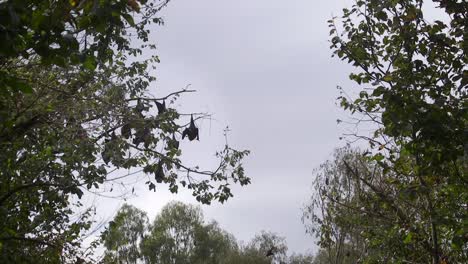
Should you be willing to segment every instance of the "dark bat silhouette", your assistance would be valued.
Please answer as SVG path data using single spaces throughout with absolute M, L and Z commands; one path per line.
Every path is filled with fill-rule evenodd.
M 130 138 L 132 133 L 130 124 L 126 124 L 121 127 L 121 135 L 126 139 Z
M 135 111 L 140 114 L 142 114 L 142 113 L 145 109 L 145 107 L 141 100 L 139 98 L 135 107 Z
M 156 101 L 155 103 L 157 107 L 158 111 L 158 114 L 161 114 L 165 112 L 166 111 L 166 107 L 165 102 L 163 99 L 163 103 L 160 103 Z
M 275 254 L 276 250 L 276 249 L 274 246 L 272 247 L 267 251 L 266 256 L 267 257 L 273 256 Z
M 162 163 L 161 161 L 158 165 L 157 169 L 155 173 L 155 179 L 157 183 L 161 183 L 164 179 L 165 178 L 164 171 L 162 164 Z
M 172 148 L 179 149 L 179 141 L 177 141 L 174 134 L 173 133 L 172 139 L 168 140 L 168 146 L 166 146 L 170 149 Z
M 195 125 L 193 118 L 193 116 L 192 114 L 189 127 L 184 130 L 182 134 L 182 139 L 184 139 L 186 135 L 187 137 L 188 135 L 189 140 L 192 141 L 196 138 L 198 141 L 199 139 L 199 130 Z

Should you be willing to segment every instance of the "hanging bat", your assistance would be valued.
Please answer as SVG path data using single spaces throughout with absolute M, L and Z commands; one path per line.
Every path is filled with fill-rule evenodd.
M 131 128 L 130 124 L 126 124 L 121 127 L 121 135 L 126 139 L 130 138 L 132 134 Z
M 163 103 L 160 103 L 156 101 L 155 103 L 157 107 L 158 111 L 158 114 L 162 114 L 163 113 L 167 110 L 166 107 L 165 102 L 163 99 Z
M 163 166 L 161 161 L 158 165 L 157 169 L 155 173 L 155 179 L 157 183 L 159 183 L 163 182 L 164 178 L 165 178 Z
M 182 139 L 184 139 L 186 135 L 188 137 L 190 141 L 192 141 L 196 138 L 198 141 L 199 139 L 199 129 L 196 127 L 193 119 L 193 115 L 191 115 L 191 119 L 189 127 L 184 130 L 182 134 Z
M 167 149 L 173 149 L 171 148 L 178 149 L 179 149 L 179 141 L 177 141 L 174 134 L 173 133 L 172 139 L 170 139 L 168 140 Z
M 273 256 L 275 253 L 277 249 L 275 248 L 277 247 L 272 246 L 274 247 L 272 247 L 267 251 L 266 256 L 267 257 Z

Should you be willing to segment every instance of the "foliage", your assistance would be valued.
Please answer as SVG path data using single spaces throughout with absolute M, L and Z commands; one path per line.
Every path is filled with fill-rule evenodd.
M 360 263 L 358 258 L 355 256 L 351 256 L 348 250 L 344 250 L 340 249 L 341 253 L 337 253 L 336 248 L 331 248 L 333 249 L 319 249 L 315 256 L 311 257 L 313 259 L 312 260 L 308 262 L 303 263 L 320 264 L 341 263 L 345 264 L 349 264 Z M 347 244 L 343 244 L 342 246 L 347 247 Z
M 350 9 L 344 9 L 338 26 L 335 18 L 329 21 L 332 46 L 335 55 L 355 66 L 358 70 L 349 77 L 362 87 L 358 99 L 352 99 L 343 91 L 339 99 L 343 108 L 358 116 L 358 122 L 372 122 L 376 130 L 370 136 L 357 133 L 347 134 L 348 138 L 367 140 L 371 150 L 363 154 L 359 153 L 339 155 L 332 161 L 324 164 L 316 186 L 317 193 L 313 201 L 318 199 L 323 211 L 319 216 L 309 210 L 306 214 L 320 226 L 315 232 L 320 236 L 321 245 L 327 246 L 366 241 L 354 247 L 367 263 L 384 262 L 397 262 L 436 263 L 447 262 L 462 263 L 468 260 L 467 214 L 466 205 L 468 198 L 466 159 L 463 152 L 468 140 L 466 130 L 468 118 L 466 103 L 468 78 L 468 71 L 465 66 L 468 61 L 466 41 L 466 18 L 468 3 L 449 0 L 433 1 L 446 16 L 432 21 L 426 16 L 422 0 L 396 1 L 392 0 L 378 1 L 359 1 Z M 310 209 L 318 204 L 312 201 Z
M 140 263 L 181 264 L 185 263 L 232 264 L 242 263 L 251 264 L 289 263 L 294 264 L 311 263 L 313 256 L 307 255 L 294 254 L 288 257 L 285 239 L 274 233 L 262 231 L 258 234 L 245 246 L 239 245 L 234 236 L 225 231 L 214 221 L 206 224 L 200 207 L 176 202 L 171 202 L 164 207 L 154 220 L 153 224 L 145 227 L 145 214 L 132 206 L 124 205 L 102 236 L 106 250 L 103 258 L 102 263 L 135 263 L 136 258 Z M 127 252 L 133 252 L 129 249 L 135 249 L 133 256 L 139 256 L 130 260 Z M 140 246 L 136 246 L 136 241 L 141 241 Z M 133 216 L 129 212 L 135 212 L 137 216 Z M 144 232 L 143 239 L 139 239 Z
M 190 205 L 186 205 L 178 202 L 174 202 L 165 206 L 154 221 L 150 229 L 150 234 L 144 239 L 142 249 L 146 260 L 150 263 L 189 263 L 193 257 L 193 253 L 196 246 L 196 237 L 202 232 L 203 216 L 200 208 Z
M 140 244 L 146 232 L 148 225 L 148 219 L 145 212 L 126 204 L 124 204 L 118 212 L 113 221 L 110 222 L 108 229 L 103 232 L 102 239 L 107 250 L 104 257 L 104 263 L 118 263 L 121 259 L 126 263 L 137 263 L 137 260 L 141 258 L 140 249 Z
M 379 263 L 383 261 L 397 262 L 402 260 L 418 263 L 430 263 L 432 258 L 430 254 L 430 234 L 425 230 L 430 229 L 430 225 L 424 223 L 423 217 L 426 201 L 417 197 L 416 191 L 396 188 L 393 180 L 401 176 L 395 173 L 384 173 L 384 169 L 375 161 L 370 158 L 363 156 L 361 152 L 347 148 L 336 150 L 333 159 L 322 164 L 316 173 L 314 184 L 315 193 L 304 211 L 304 221 L 307 227 L 307 231 L 319 237 L 319 245 L 321 249 L 316 257 L 318 263 L 354 263 L 359 260 L 368 263 Z M 464 255 L 460 252 L 457 257 L 455 249 L 451 255 L 463 260 Z M 452 251 L 448 250 L 443 253 L 446 257 Z
M 13 60 L 21 60 L 30 65 L 33 58 L 38 58 L 42 66 L 50 66 L 55 65 L 63 67 L 78 65 L 92 71 L 101 66 L 117 62 L 119 56 L 136 55 L 141 53 L 141 49 L 133 47 L 132 40 L 140 40 L 144 43 L 148 42 L 149 34 L 148 26 L 152 23 L 161 24 L 162 20 L 154 16 L 169 1 L 149 1 L 145 0 L 115 1 L 106 0 L 102 1 L 87 0 L 75 1 L 55 1 L 22 0 L 18 1 L 4 1 L 0 4 L 1 26 L 0 34 L 2 41 L 0 48 L 0 59 L 3 64 Z M 31 91 L 27 87 L 29 83 L 23 82 L 21 78 L 7 68 L 2 68 L 0 78 L 2 85 L 10 91 Z
M 314 256 L 310 254 L 292 254 L 289 258 L 289 262 L 287 263 L 294 264 L 312 264 L 314 260 Z
M 287 253 L 287 246 L 284 238 L 279 236 L 276 234 L 271 232 L 261 231 L 260 233 L 255 235 L 251 241 L 245 245 L 240 245 L 228 255 L 228 257 L 221 263 L 226 264 L 234 264 L 238 263 L 253 264 L 260 264 L 283 263 L 290 263 L 286 253 Z
M 210 171 L 184 165 L 180 159 L 182 153 L 178 139 L 187 125 L 189 114 L 180 113 L 170 106 L 181 94 L 193 91 L 185 89 L 157 97 L 150 94 L 149 89 L 155 83 L 154 69 L 159 60 L 153 53 L 155 45 L 149 41 L 150 25 L 163 23 L 156 13 L 169 1 L 139 1 L 95 0 L 65 1 L 11 0 L 0 2 L 0 122 L 0 160 L 1 168 L 0 195 L 0 219 L 8 219 L 0 223 L 0 262 L 39 262 L 53 263 L 76 260 L 80 253 L 72 251 L 78 248 L 82 232 L 89 228 L 90 211 L 75 217 L 73 208 L 82 206 L 80 201 L 85 191 L 102 188 L 104 183 L 116 181 L 141 171 L 148 175 L 147 185 L 150 190 L 156 191 L 158 185 L 164 183 L 175 194 L 180 186 L 191 189 L 198 202 L 208 204 L 215 200 L 223 202 L 232 196 L 230 184 L 250 184 L 250 179 L 245 176 L 241 162 L 249 151 L 238 151 L 226 145 L 216 156 L 220 166 Z M 194 121 L 206 116 L 198 113 Z
M 270 232 L 262 231 L 253 238 L 247 246 L 243 249 L 244 261 L 241 263 L 281 263 L 285 263 L 287 259 L 287 246 L 284 238 L 277 235 L 277 234 Z M 273 256 L 267 256 L 270 251 Z
M 205 225 L 202 210 L 198 207 L 177 202 L 173 202 L 166 205 L 155 219 L 153 224 L 150 228 L 150 233 L 145 238 L 142 244 L 142 253 L 147 263 L 214 263 L 224 263 L 231 253 L 237 251 L 237 244 L 233 236 L 221 229 L 215 221 Z
M 409 259 L 417 259 L 428 254 L 421 254 L 422 248 L 415 247 L 410 251 L 408 245 L 401 243 L 404 235 L 401 230 L 395 230 L 393 226 L 399 220 L 392 207 L 393 201 L 384 200 L 386 196 L 394 195 L 391 185 L 387 183 L 388 178 L 382 175 L 382 170 L 379 165 L 364 158 L 360 152 L 349 148 L 335 150 L 334 159 L 323 163 L 317 171 L 314 183 L 315 194 L 309 204 L 305 209 L 304 219 L 307 227 L 307 231 L 318 236 L 320 249 L 315 261 L 321 263 L 354 263 L 365 258 L 374 258 L 378 256 L 388 260 L 397 252 Z M 410 214 L 412 207 L 403 207 L 407 204 L 401 204 L 399 210 L 406 214 L 405 209 Z M 386 250 L 381 250 L 384 243 Z
M 194 257 L 190 263 L 208 264 L 229 263 L 230 257 L 238 250 L 238 246 L 235 237 L 224 230 L 221 229 L 216 221 L 209 222 L 211 223 L 203 225 L 197 234 L 195 238 L 197 242 L 194 252 Z

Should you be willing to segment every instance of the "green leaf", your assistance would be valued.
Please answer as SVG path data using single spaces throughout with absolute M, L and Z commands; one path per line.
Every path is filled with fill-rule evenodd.
M 380 86 L 375 89 L 374 90 L 372 94 L 372 95 L 377 97 L 382 95 L 385 91 L 386 93 L 386 88 L 382 86 Z
M 408 233 L 403 242 L 404 244 L 408 244 L 412 242 L 413 235 L 412 232 L 408 232 Z
M 87 69 L 93 71 L 95 70 L 97 66 L 96 59 L 94 56 L 86 56 L 86 58 L 84 62 L 83 61 L 83 66 Z
M 388 16 L 386 12 L 382 11 L 376 13 L 376 16 L 379 20 L 383 20 L 384 21 L 388 19 Z
M 388 74 L 384 76 L 383 79 L 384 81 L 389 82 L 393 80 L 393 77 L 389 74 Z
M 384 156 L 380 153 L 376 154 L 373 158 L 375 161 L 379 161 L 378 162 L 383 160 L 384 158 Z
M 18 82 L 17 81 L 16 86 L 18 89 L 20 91 L 27 94 L 31 94 L 33 91 L 32 87 L 28 84 L 24 82 Z
M 122 15 L 127 22 L 132 26 L 135 26 L 135 23 L 133 18 L 130 14 L 126 13 L 124 14 L 122 14 Z

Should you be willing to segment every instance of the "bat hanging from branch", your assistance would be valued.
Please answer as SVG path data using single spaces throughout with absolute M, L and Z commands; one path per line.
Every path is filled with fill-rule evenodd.
M 164 99 L 163 102 L 164 103 L 160 103 L 156 101 L 155 103 L 157 107 L 158 110 L 158 114 L 162 114 L 162 113 L 166 112 L 167 108 L 166 110 L 166 105 Z
M 184 130 L 182 134 L 182 139 L 184 139 L 186 135 L 190 141 L 192 141 L 196 138 L 198 141 L 199 139 L 199 130 L 195 125 L 193 118 L 193 115 L 191 115 L 191 119 L 189 127 Z

